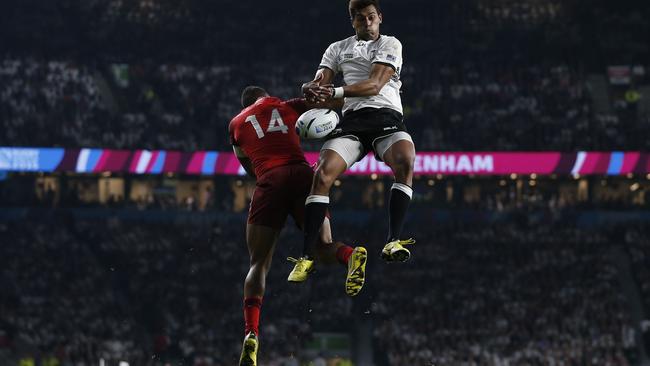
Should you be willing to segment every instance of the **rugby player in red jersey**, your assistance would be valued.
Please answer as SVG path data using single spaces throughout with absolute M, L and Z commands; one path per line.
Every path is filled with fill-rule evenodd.
M 283 100 L 270 96 L 262 87 L 248 86 L 242 91 L 241 102 L 244 109 L 229 123 L 229 133 L 234 152 L 248 174 L 256 178 L 256 186 L 250 205 L 246 233 L 247 244 L 250 256 L 250 267 L 244 283 L 244 303 L 245 337 L 239 366 L 257 366 L 259 315 L 265 288 L 265 280 L 270 267 L 277 239 L 288 215 L 292 216 L 299 227 L 303 228 L 305 200 L 309 193 L 313 177 L 313 170 L 305 159 L 295 127 L 298 117 L 306 110 L 315 107 L 340 107 L 340 102 L 313 103 L 300 99 Z M 333 244 L 329 220 L 326 216 L 320 228 L 320 244 L 314 255 L 319 263 L 337 262 L 347 266 L 346 293 L 351 296 L 358 294 L 364 283 L 367 252 L 363 247 L 352 248 L 339 242 Z M 302 282 L 313 269 L 313 262 L 289 258 L 297 264 L 287 279 L 291 282 Z

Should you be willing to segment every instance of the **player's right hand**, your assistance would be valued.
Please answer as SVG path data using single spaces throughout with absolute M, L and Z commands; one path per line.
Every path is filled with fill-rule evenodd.
M 316 83 L 312 81 L 313 82 L 304 83 L 301 88 L 303 95 L 307 101 L 308 101 L 312 103 L 317 103 L 319 100 L 319 95 L 318 91 L 319 85 Z
M 318 73 L 315 79 L 309 82 L 303 84 L 301 89 L 304 97 L 308 101 L 312 103 L 324 102 L 330 97 L 329 93 L 330 93 L 327 89 L 334 86 L 330 84 L 326 85 L 320 85 L 320 81 L 324 78 L 322 73 Z

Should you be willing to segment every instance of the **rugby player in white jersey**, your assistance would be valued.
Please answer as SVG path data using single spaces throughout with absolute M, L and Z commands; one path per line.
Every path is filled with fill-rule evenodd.
M 303 85 L 302 90 L 307 99 L 324 101 L 331 98 L 344 98 L 343 115 L 341 122 L 322 146 L 310 193 L 305 202 L 305 237 L 303 255 L 293 271 L 310 271 L 313 265 L 312 253 L 318 239 L 319 230 L 329 204 L 329 194 L 331 186 L 338 176 L 372 150 L 377 160 L 384 161 L 392 170 L 395 181 L 391 189 L 389 203 L 389 228 L 387 242 L 380 255 L 388 262 L 402 262 L 409 259 L 411 253 L 403 246 L 414 243 L 413 239 L 400 240 L 404 220 L 412 195 L 413 167 L 416 153 L 412 139 L 405 129 L 400 93 L 400 73 L 402 65 L 402 45 L 396 37 L 380 34 L 379 28 L 382 21 L 382 14 L 377 0 L 349 0 L 349 12 L 355 35 L 331 44 L 324 53 L 314 80 Z M 342 73 L 345 86 L 335 87 L 331 83 L 338 72 Z

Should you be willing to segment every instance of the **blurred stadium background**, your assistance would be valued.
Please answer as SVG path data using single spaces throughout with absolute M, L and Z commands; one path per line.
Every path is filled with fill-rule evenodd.
M 385 266 L 378 255 L 386 230 L 386 192 L 392 181 L 371 157 L 337 182 L 332 195 L 334 237 L 367 246 L 372 253 L 367 286 L 355 300 L 344 296 L 341 268 L 320 271 L 304 287 L 291 287 L 284 281 L 291 266 L 282 260 L 300 250 L 301 234 L 289 224 L 285 230 L 268 283 L 261 325 L 261 365 L 365 366 L 486 365 L 648 365 L 650 343 L 650 207 L 646 193 L 650 188 L 650 77 L 650 4 L 627 0 L 384 0 L 382 33 L 396 35 L 404 44 L 403 94 L 406 122 L 419 152 L 415 193 L 405 233 L 417 239 L 413 259 L 406 265 Z M 297 96 L 300 84 L 311 78 L 327 44 L 352 34 L 345 1 L 69 0 L 5 0 L 0 15 L 0 365 L 24 366 L 155 365 L 228 366 L 236 364 L 242 341 L 242 281 L 249 262 L 244 240 L 246 210 L 254 185 L 233 163 L 225 131 L 228 120 L 238 112 L 241 87 L 257 83 L 281 98 Z M 309 143 L 304 149 L 317 152 L 318 143 Z

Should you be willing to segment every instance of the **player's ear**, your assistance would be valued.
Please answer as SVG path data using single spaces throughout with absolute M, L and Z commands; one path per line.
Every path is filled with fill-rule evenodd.
M 382 13 L 379 13 L 378 16 L 379 20 L 379 24 L 382 24 L 383 20 L 383 16 Z

